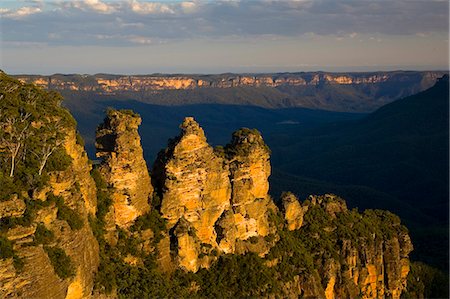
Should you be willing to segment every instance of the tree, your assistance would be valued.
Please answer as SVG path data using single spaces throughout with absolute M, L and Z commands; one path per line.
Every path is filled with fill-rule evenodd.
M 2 150 L 7 152 L 10 159 L 10 171 L 9 176 L 14 177 L 15 166 L 18 159 L 27 139 L 31 135 L 32 131 L 30 129 L 31 122 L 30 119 L 31 113 L 21 110 L 19 114 L 14 116 L 8 115 L 2 111 L 0 111 L 0 142 L 2 145 Z
M 61 120 L 57 119 L 52 121 L 39 131 L 39 137 L 40 147 L 36 150 L 31 152 L 37 157 L 39 163 L 38 175 L 41 175 L 49 158 L 59 146 L 63 144 L 64 140 L 59 136 L 63 127 Z

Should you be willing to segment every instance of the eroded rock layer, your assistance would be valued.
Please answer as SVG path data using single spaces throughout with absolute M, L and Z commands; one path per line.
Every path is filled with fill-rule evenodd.
M 149 210 L 149 199 L 153 191 L 146 163 L 143 157 L 143 153 L 138 132 L 138 127 L 141 123 L 141 118 L 137 115 L 130 111 L 123 111 L 109 110 L 107 116 L 104 121 L 97 129 L 96 139 L 97 157 L 102 159 L 99 169 L 108 185 L 112 189 L 111 193 L 112 205 L 111 212 L 114 223 L 120 227 L 129 227 L 137 217 L 143 214 Z
M 408 254 L 414 249 L 406 229 L 401 225 L 398 217 L 388 212 L 368 210 L 362 214 L 348 210 L 344 201 L 335 195 L 311 196 L 301 206 L 293 194 L 287 194 L 283 200 L 285 217 L 289 231 L 292 227 L 292 215 L 304 212 L 305 223 L 293 233 L 305 237 L 308 241 L 307 247 L 314 256 L 314 270 L 306 277 L 314 277 L 314 271 L 320 279 L 305 281 L 305 275 L 301 275 L 286 284 L 286 295 L 293 296 L 307 296 L 330 299 L 341 298 L 400 298 L 401 293 L 405 290 L 409 268 Z
M 14 252 L 23 263 L 23 269 L 17 270 L 13 264 L 13 258 L 0 260 L 0 297 L 5 298 L 85 298 L 91 294 L 94 283 L 94 276 L 99 263 L 99 248 L 88 222 L 88 215 L 94 216 L 96 208 L 96 189 L 95 184 L 89 175 L 90 167 L 86 154 L 82 146 L 76 143 L 75 131 L 68 131 L 63 146 L 67 154 L 71 157 L 72 161 L 68 168 L 63 171 L 53 172 L 50 176 L 50 181 L 48 186 L 26 199 L 29 203 L 27 207 L 29 214 L 33 206 L 42 207 L 33 212 L 34 217 L 26 226 L 18 225 L 8 229 L 7 238 L 14 243 Z M 57 275 L 55 267 L 49 257 L 45 246 L 62 249 L 70 259 L 73 276 L 63 279 Z M 40 244 L 39 238 L 42 233 L 37 232 L 37 228 L 42 225 L 53 235 L 49 244 Z M 72 215 L 80 222 L 74 227 L 70 226 L 72 218 L 61 216 L 62 208 L 76 214 Z M 58 197 L 62 200 L 58 205 L 52 198 Z M 26 217 L 23 210 L 21 215 L 15 214 L 15 217 Z M 21 203 L 16 207 L 22 207 Z
M 187 117 L 180 126 L 181 134 L 170 142 L 168 148 L 160 153 L 154 168 L 154 173 L 162 199 L 160 212 L 167 221 L 169 228 L 175 227 L 174 232 L 177 241 L 178 253 L 177 260 L 180 266 L 191 271 L 197 271 L 200 266 L 208 267 L 211 259 L 208 255 L 212 250 L 228 253 L 255 251 L 263 255 L 267 250 L 268 246 L 247 246 L 243 242 L 236 248 L 238 242 L 247 240 L 252 237 L 263 237 L 269 234 L 268 208 L 275 209 L 268 195 L 268 178 L 270 171 L 269 152 L 257 130 L 242 130 L 236 133 L 233 142 L 225 149 L 214 150 L 207 142 L 203 131 L 193 117 Z

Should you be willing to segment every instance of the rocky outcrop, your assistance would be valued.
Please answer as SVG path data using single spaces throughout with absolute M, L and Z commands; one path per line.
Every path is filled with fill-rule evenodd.
M 201 244 L 208 244 L 213 247 L 217 247 L 217 234 L 213 226 L 224 211 L 230 208 L 231 185 L 228 177 L 229 171 L 225 160 L 214 153 L 213 149 L 207 142 L 203 131 L 193 118 L 187 116 L 180 127 L 182 132 L 178 137 L 171 141 L 167 149 L 160 154 L 154 168 L 154 175 L 157 179 L 162 199 L 160 210 L 161 214 L 167 221 L 168 229 L 176 226 L 175 233 L 178 239 L 179 264 L 185 268 L 194 271 L 198 269 L 199 263 L 193 261 L 192 257 L 199 254 L 198 249 L 192 248 Z M 184 232 L 188 226 L 191 237 Z M 194 235 L 197 240 L 194 243 Z
M 296 196 L 289 192 L 285 192 L 287 193 L 282 194 L 281 198 L 282 204 L 282 213 L 283 211 L 285 222 L 286 220 L 287 229 L 291 231 L 299 229 L 302 225 L 303 221 L 303 216 L 304 212 Z
M 233 212 L 237 239 L 246 240 L 252 237 L 263 237 L 271 233 L 271 230 L 268 218 L 269 209 L 275 210 L 275 207 L 268 193 L 269 189 L 268 177 L 270 176 L 271 169 L 269 160 L 270 156 L 270 151 L 257 130 L 252 130 L 244 128 L 233 133 L 232 142 L 225 149 L 229 158 L 230 170 L 230 177 L 232 188 L 231 204 Z
M 302 208 L 307 218 L 306 224 L 299 228 L 297 232 L 312 238 L 316 269 L 321 279 L 304 283 L 294 281 L 287 283 L 291 290 L 290 295 L 298 295 L 303 296 L 312 290 L 316 290 L 309 295 L 316 297 L 323 297 L 327 299 L 342 298 L 393 298 L 398 299 L 406 287 L 406 282 L 409 269 L 408 255 L 412 250 L 412 244 L 405 228 L 400 225 L 400 219 L 389 212 L 375 211 L 368 211 L 362 215 L 354 211 L 349 211 L 344 201 L 335 195 L 327 194 L 322 196 L 310 196 Z M 328 244 L 336 249 L 327 248 L 323 244 Z M 311 217 L 308 213 L 316 215 Z
M 33 195 L 47 194 L 43 196 L 26 198 L 31 202 L 38 202 L 34 204 L 43 207 L 36 211 L 35 217 L 28 226 L 14 226 L 7 231 L 7 238 L 14 243 L 14 253 L 23 261 L 23 269 L 17 270 L 13 265 L 12 259 L 0 260 L 0 298 L 84 298 L 89 296 L 93 288 L 94 278 L 99 262 L 99 248 L 88 222 L 88 214 L 92 216 L 96 209 L 96 189 L 95 184 L 89 174 L 90 168 L 86 154 L 82 146 L 76 143 L 75 130 L 68 130 L 63 145 L 66 152 L 71 158 L 72 162 L 66 170 L 51 173 L 49 185 L 44 188 L 44 192 L 37 192 Z M 46 244 L 46 246 L 61 248 L 70 259 L 75 276 L 63 279 L 58 276 L 43 246 L 35 243 L 36 237 L 36 228 L 39 223 L 43 224 L 54 236 L 50 244 Z M 77 214 L 81 222 L 81 227 L 72 228 L 65 219 L 57 219 L 58 207 L 50 198 L 55 196 L 60 197 L 65 207 Z
M 233 141 L 227 148 L 215 151 L 207 142 L 203 131 L 193 117 L 187 117 L 180 126 L 181 132 L 178 137 L 170 141 L 168 148 L 160 153 L 154 167 L 154 178 L 162 199 L 160 210 L 162 217 L 167 220 L 168 228 L 173 229 L 177 250 L 177 261 L 180 266 L 194 272 L 201 266 L 207 267 L 214 258 L 209 255 L 214 251 L 226 253 L 243 253 L 247 251 L 256 251 L 261 254 L 267 253 L 268 249 L 264 242 L 258 246 L 252 246 L 248 243 L 242 242 L 250 239 L 267 236 L 271 231 L 268 219 L 268 209 L 275 209 L 268 194 L 268 178 L 270 174 L 269 151 L 257 130 L 241 130 L 235 133 Z
M 25 211 L 26 206 L 24 201 L 23 200 L 18 198 L 18 196 L 14 194 L 10 200 L 2 201 L 0 203 L 0 218 L 22 216 Z
M 113 203 L 111 209 L 107 218 L 112 218 L 115 224 L 125 228 L 130 226 L 137 217 L 147 212 L 150 208 L 149 201 L 153 191 L 146 163 L 143 157 L 143 153 L 138 132 L 138 127 L 141 123 L 141 118 L 136 114 L 130 111 L 123 111 L 109 110 L 107 116 L 104 121 L 97 129 L 96 139 L 97 157 L 101 159 L 101 163 L 99 169 L 105 181 L 111 189 L 111 198 Z

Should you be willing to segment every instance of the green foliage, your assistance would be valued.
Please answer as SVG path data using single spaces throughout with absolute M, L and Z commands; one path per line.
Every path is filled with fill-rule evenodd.
M 53 232 L 49 230 L 41 223 L 39 223 L 36 229 L 34 236 L 34 240 L 36 244 L 42 244 L 47 245 L 50 243 L 54 240 L 54 236 Z
M 13 265 L 16 270 L 20 272 L 23 268 L 24 264 L 23 260 L 15 253 L 13 247 L 13 243 L 5 237 L 4 236 L 0 236 L 0 259 L 14 258 L 13 259 Z
M 81 146 L 83 147 L 85 146 L 85 142 L 83 138 L 79 132 L 77 130 L 76 135 L 76 143 Z
M 50 157 L 46 165 L 46 169 L 48 172 L 55 171 L 63 171 L 67 169 L 71 164 L 72 163 L 72 159 L 66 152 L 63 148 L 57 148 Z
M 209 270 L 202 269 L 194 275 L 199 283 L 201 290 L 201 297 L 210 298 L 242 298 L 266 296 L 278 287 L 277 274 L 274 268 L 270 268 L 264 265 L 264 260 L 253 253 L 248 253 L 244 255 L 222 255 L 219 259 Z
M 449 276 L 441 271 L 437 269 L 420 262 L 414 262 L 410 264 L 410 271 L 408 274 L 406 291 L 402 294 L 401 298 L 404 299 L 427 298 L 449 298 Z
M 263 140 L 260 132 L 256 129 L 242 128 L 232 133 L 232 139 L 231 143 L 226 145 L 225 150 L 226 155 L 230 158 L 237 156 L 245 156 L 252 152 L 255 147 L 260 147 L 264 148 L 269 155 L 271 153 L 270 149 Z
M 13 265 L 16 270 L 16 271 L 21 272 L 23 269 L 25 264 L 22 258 L 21 258 L 15 254 L 14 253 L 13 260 Z
M 11 195 L 14 194 L 19 194 L 21 190 L 21 186 L 14 182 L 14 178 L 12 178 L 5 174 L 1 172 L 0 173 L 0 202 L 10 200 Z
M 84 224 L 83 220 L 79 214 L 79 213 L 74 210 L 71 209 L 64 204 L 59 204 L 58 207 L 57 218 L 60 220 L 64 220 L 69 224 L 70 228 L 74 230 L 78 230 L 82 228 Z
M 154 234 L 154 242 L 157 243 L 161 240 L 162 236 L 162 232 L 166 231 L 166 224 L 165 219 L 163 219 L 158 211 L 154 207 L 149 212 L 145 214 L 140 216 L 136 219 L 134 224 L 131 228 L 132 231 L 141 231 L 147 229 L 151 229 Z
M 312 273 L 314 269 L 313 257 L 303 243 L 297 231 L 284 231 L 279 231 L 280 239 L 272 249 L 267 257 L 267 260 L 279 259 L 279 261 L 275 268 L 281 280 L 286 281 L 292 280 L 295 275 Z
M 64 220 L 69 224 L 70 228 L 74 230 L 78 230 L 82 228 L 84 224 L 83 220 L 81 216 L 77 211 L 70 208 L 65 204 L 64 199 L 60 196 L 55 196 L 51 191 L 47 195 L 47 200 L 39 203 L 42 206 L 47 206 L 54 202 L 58 210 L 57 215 L 57 219 Z
M 106 115 L 109 117 L 113 115 L 118 113 L 134 117 L 140 117 L 139 114 L 130 109 L 125 109 L 117 110 L 111 107 L 108 107 L 106 110 Z
M 0 236 L 0 259 L 4 259 L 13 257 L 14 255 L 13 247 L 12 242 L 7 239 L 6 237 L 2 236 Z
M 91 175 L 95 182 L 97 189 L 97 209 L 96 216 L 101 226 L 103 226 L 104 218 L 108 211 L 112 203 L 112 201 L 110 197 L 110 193 L 107 187 L 107 185 L 102 176 L 100 172 L 97 168 L 92 168 Z
M 75 269 L 70 258 L 63 249 L 56 247 L 43 246 L 45 250 L 56 273 L 61 279 L 69 278 L 75 276 Z
M 71 161 L 62 146 L 65 132 L 74 129 L 76 122 L 67 110 L 61 107 L 62 96 L 54 92 L 48 92 L 29 84 L 23 84 L 1 72 L 0 77 L 0 184 L 0 200 L 6 200 L 10 195 L 15 193 L 20 195 L 22 191 L 29 192 L 45 185 L 48 179 L 47 172 L 58 170 L 65 170 Z

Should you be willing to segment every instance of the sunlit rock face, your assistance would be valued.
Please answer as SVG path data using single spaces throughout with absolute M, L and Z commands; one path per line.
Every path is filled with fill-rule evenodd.
M 149 203 L 149 199 L 153 193 L 153 189 L 147 167 L 143 156 L 143 152 L 138 131 L 138 127 L 141 123 L 141 118 L 130 111 L 120 111 L 110 110 L 104 121 L 97 129 L 96 139 L 97 157 L 102 159 L 99 169 L 105 180 L 112 190 L 111 196 L 113 204 L 110 212 L 114 216 L 106 215 L 114 219 L 114 223 L 120 227 L 129 227 L 137 217 L 148 211 L 150 207 Z
M 287 193 L 282 194 L 282 213 L 283 211 L 285 222 L 286 220 L 287 229 L 291 231 L 299 229 L 302 225 L 303 221 L 303 216 L 304 212 L 296 196 L 289 192 L 285 192 Z
M 299 276 L 286 285 L 286 296 L 309 296 L 317 298 L 335 299 L 340 298 L 363 298 L 367 299 L 384 298 L 391 298 L 398 299 L 406 287 L 407 277 L 409 270 L 409 254 L 413 249 L 411 241 L 406 229 L 400 225 L 399 217 L 393 217 L 391 221 L 382 223 L 390 233 L 379 236 L 372 235 L 370 239 L 359 237 L 348 238 L 342 237 L 339 241 L 340 245 L 336 248 L 339 258 L 329 256 L 324 248 L 316 248 L 316 270 L 321 276 L 320 280 L 311 276 Z M 282 198 L 284 217 L 289 230 L 294 222 L 289 219 L 300 219 L 291 215 L 300 215 L 299 211 L 302 211 L 302 217 L 308 217 L 308 213 L 317 213 L 318 211 L 330 219 L 336 219 L 342 217 L 349 217 L 350 213 L 344 200 L 335 195 L 329 194 L 318 196 L 312 195 L 301 205 L 293 194 L 285 193 Z M 332 231 L 339 229 L 335 226 L 322 223 L 316 223 L 325 231 Z M 353 220 L 347 219 L 347 221 L 339 225 L 350 226 L 354 225 Z M 305 229 L 301 225 L 294 229 L 300 232 Z M 357 218 L 361 219 L 367 216 L 358 214 Z
M 178 264 L 184 268 L 195 272 L 200 266 L 208 267 L 213 259 L 208 256 L 211 251 L 228 253 L 254 251 L 262 254 L 267 251 L 267 246 L 259 246 L 263 251 L 252 249 L 244 244 L 236 245 L 241 241 L 247 240 L 251 237 L 264 237 L 270 232 L 267 211 L 269 206 L 275 208 L 268 195 L 268 177 L 270 173 L 269 152 L 258 132 L 252 131 L 245 140 L 237 138 L 225 149 L 215 150 L 208 144 L 203 130 L 192 117 L 186 117 L 180 126 L 181 132 L 179 136 L 169 142 L 168 148 L 160 152 L 153 171 L 157 187 L 160 191 L 162 200 L 160 210 L 162 215 L 167 221 L 169 229 L 176 227 L 174 230 L 178 249 Z M 190 236 L 180 229 L 180 225 L 184 228 L 189 227 Z
M 178 241 L 180 265 L 187 269 L 197 271 L 199 264 L 197 258 L 199 251 L 193 247 L 198 247 L 201 243 L 208 244 L 212 247 L 217 247 L 217 234 L 213 226 L 224 211 L 230 209 L 231 185 L 229 179 L 229 170 L 225 159 L 216 155 L 212 147 L 207 143 L 203 130 L 193 118 L 187 117 L 180 126 L 181 132 L 179 136 L 171 141 L 167 149 L 161 152 L 155 164 L 154 174 L 158 181 L 162 196 L 160 211 L 162 215 L 167 221 L 169 229 L 175 226 Z M 184 233 L 184 229 L 180 229 L 180 225 L 184 227 L 189 226 L 191 236 Z M 195 261 L 191 260 L 195 255 Z
M 268 178 L 271 172 L 270 159 L 270 151 L 257 130 L 252 130 L 244 128 L 233 133 L 232 140 L 225 150 L 228 156 L 230 168 L 230 179 L 232 186 L 231 204 L 235 223 L 236 238 L 240 240 L 246 240 L 252 237 L 263 237 L 268 235 L 271 231 L 268 216 L 269 210 L 275 210 L 273 202 L 268 194 L 269 188 Z M 262 254 L 264 250 L 258 253 Z
M 71 163 L 66 170 L 54 172 L 50 175 L 50 181 L 42 192 L 37 192 L 26 200 L 43 202 L 44 208 L 39 209 L 29 226 L 16 226 L 8 230 L 7 238 L 14 243 L 14 251 L 22 260 L 24 264 L 21 272 L 15 269 L 12 258 L 0 260 L 0 298 L 86 298 L 91 294 L 94 283 L 94 276 L 99 264 L 99 248 L 88 222 L 88 215 L 94 215 L 96 208 L 96 189 L 95 184 L 89 174 L 91 168 L 86 153 L 81 145 L 77 144 L 74 130 L 67 130 L 63 146 L 66 152 L 72 159 Z M 42 245 L 34 243 L 37 225 L 43 225 L 55 235 L 51 246 L 61 248 L 70 259 L 73 266 L 75 275 L 70 278 L 62 279 L 57 276 L 48 256 Z M 53 202 L 47 205 L 45 203 L 51 195 L 58 196 L 62 199 L 65 205 L 79 215 L 83 227 L 77 229 L 72 229 L 65 220 L 57 219 L 58 209 Z M 12 216 L 21 218 L 26 210 L 23 201 L 14 198 L 10 201 L 2 202 L 3 210 L 0 218 Z M 7 205 L 15 201 L 15 209 L 10 209 Z

